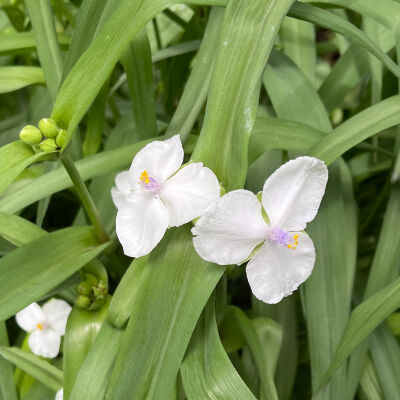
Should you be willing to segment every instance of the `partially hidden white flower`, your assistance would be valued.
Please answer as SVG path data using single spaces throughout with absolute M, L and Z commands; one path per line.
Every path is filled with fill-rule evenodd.
M 253 293 L 258 299 L 271 304 L 278 303 L 282 298 L 291 294 L 311 274 L 315 260 L 315 251 L 313 243 L 309 236 L 303 231 L 307 223 L 314 219 L 324 193 L 328 177 L 328 169 L 321 160 L 310 157 L 300 157 L 286 163 L 273 173 L 264 184 L 261 203 L 255 194 L 246 190 L 235 190 L 223 196 L 205 212 L 192 230 L 195 249 L 203 259 L 222 265 L 239 264 L 250 258 L 246 268 L 247 277 Z M 262 215 L 262 206 L 267 214 L 269 222 L 268 224 Z
M 55 398 L 55 400 L 63 400 L 63 388 L 61 388 L 61 389 L 57 391 Z
M 212 171 L 201 163 L 190 163 L 180 168 L 185 154 L 178 134 L 170 139 L 163 141 L 155 141 L 147 145 L 137 153 L 133 160 L 129 171 L 120 172 L 116 177 L 116 187 L 112 188 L 111 192 L 114 203 L 118 209 L 116 221 L 116 232 L 125 254 L 131 257 L 139 257 L 150 253 L 163 237 L 168 226 L 180 226 L 200 216 L 219 197 L 220 189 L 218 180 Z
M 71 310 L 71 306 L 63 300 L 55 299 L 51 299 L 41 307 L 37 303 L 33 303 L 16 314 L 16 321 L 21 328 L 30 333 L 28 343 L 31 350 L 36 355 L 48 358 L 54 358 L 58 355 L 60 347 L 61 337 L 65 334 L 65 330 L 68 317 Z

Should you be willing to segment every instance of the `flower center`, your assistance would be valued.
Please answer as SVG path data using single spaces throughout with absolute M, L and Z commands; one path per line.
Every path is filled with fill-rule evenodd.
M 298 244 L 298 240 L 299 236 L 298 234 L 291 235 L 291 233 L 281 229 L 277 228 L 273 228 L 268 231 L 267 238 L 270 242 L 275 244 L 279 246 L 284 246 L 290 249 L 291 249 L 295 250 Z
M 160 186 L 158 182 L 154 178 L 150 176 L 146 170 L 144 170 L 141 174 L 139 184 L 141 184 L 144 189 L 149 192 L 155 196 L 159 195 Z
M 47 324 L 44 322 L 40 323 L 37 323 L 36 326 L 39 330 L 43 330 L 45 329 Z

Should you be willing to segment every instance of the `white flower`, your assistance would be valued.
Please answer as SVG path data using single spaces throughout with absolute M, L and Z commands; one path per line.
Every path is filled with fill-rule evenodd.
M 48 358 L 55 358 L 59 353 L 61 338 L 64 335 L 68 316 L 71 310 L 70 305 L 62 300 L 56 299 L 52 299 L 40 307 L 37 303 L 33 303 L 16 314 L 16 321 L 21 328 L 30 333 L 28 343 L 31 350 L 36 355 Z
M 63 390 L 61 387 L 61 389 L 57 391 L 55 398 L 55 400 L 63 400 Z
M 129 171 L 120 172 L 116 177 L 116 185 L 111 191 L 113 200 L 118 210 L 116 221 L 116 232 L 125 254 L 131 257 L 139 257 L 148 254 L 162 239 L 168 226 L 180 226 L 200 216 L 212 203 L 218 199 L 220 192 L 219 182 L 213 172 L 201 163 L 191 163 L 180 168 L 184 158 L 184 154 L 179 134 L 170 139 L 163 141 L 155 141 L 147 145 L 137 153 L 133 160 Z
M 197 222 L 192 231 L 195 236 L 193 240 L 195 249 L 203 259 L 222 265 L 240 264 L 250 257 L 246 270 L 248 280 L 253 293 L 258 299 L 271 304 L 279 302 L 283 297 L 291 294 L 311 274 L 315 260 L 315 252 L 312 240 L 303 231 L 307 223 L 314 219 L 324 193 L 328 177 L 328 169 L 321 160 L 310 157 L 300 157 L 284 164 L 268 178 L 264 185 L 262 195 L 262 205 L 255 194 L 246 190 L 237 190 L 226 194 L 213 204 Z M 269 224 L 262 216 L 262 206 L 268 216 Z

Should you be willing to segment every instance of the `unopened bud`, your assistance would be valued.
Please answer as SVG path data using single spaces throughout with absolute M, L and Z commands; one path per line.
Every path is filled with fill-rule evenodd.
M 94 286 L 98 286 L 96 285 L 100 282 L 99 281 L 94 275 L 90 274 L 86 273 L 88 274 L 85 274 L 85 280 L 89 285 L 93 287 Z
M 66 141 L 67 137 L 67 131 L 63 129 L 58 129 L 58 133 L 56 137 L 56 143 L 59 148 L 62 148 L 64 145 Z
M 57 146 L 55 140 L 51 138 L 44 140 L 39 146 L 40 150 L 47 152 L 51 152 L 56 150 L 57 148 Z
M 78 285 L 77 289 L 78 293 L 82 295 L 90 295 L 91 293 L 92 287 L 86 282 L 82 282 Z
M 75 301 L 75 304 L 78 308 L 85 309 L 89 307 L 91 302 L 90 298 L 84 295 L 79 295 Z
M 21 140 L 28 144 L 32 146 L 37 145 L 42 141 L 42 134 L 39 129 L 32 125 L 26 125 L 20 132 L 19 136 Z
M 99 280 L 97 287 L 103 289 L 107 290 L 108 288 L 108 287 L 107 283 L 101 280 Z
M 106 290 L 104 288 L 94 287 L 93 288 L 93 293 L 95 297 L 104 296 L 106 294 Z
M 57 123 L 53 120 L 48 118 L 44 118 L 40 120 L 38 125 L 40 130 L 43 134 L 45 136 L 48 138 L 54 138 L 57 136 L 58 132 L 58 127 Z

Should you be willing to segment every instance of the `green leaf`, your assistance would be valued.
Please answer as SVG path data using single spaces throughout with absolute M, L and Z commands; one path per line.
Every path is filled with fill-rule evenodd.
M 36 42 L 34 36 L 31 32 L 20 32 L 16 33 L 1 34 L 0 47 L 0 56 L 8 55 L 23 54 L 32 52 L 36 50 Z M 58 42 L 61 47 L 65 48 L 69 45 L 70 41 L 70 37 L 67 35 L 62 33 L 57 35 Z
M 45 82 L 42 69 L 38 67 L 18 66 L 5 66 L 0 68 L 0 94 L 5 93 L 11 92 L 25 87 L 30 85 L 37 84 L 44 84 Z
M 345 362 L 347 358 L 354 350 L 357 346 L 361 344 L 378 325 L 400 306 L 400 278 L 397 279 L 360 304 L 352 313 L 346 327 L 339 345 L 336 350 L 331 362 L 319 385 L 319 390 L 327 383 L 337 369 Z
M 35 154 L 30 146 L 21 141 L 14 141 L 0 148 L 0 195 L 26 167 L 35 162 L 47 157 L 49 153 L 39 153 Z
M 92 345 L 95 340 L 107 314 L 108 303 L 99 310 L 95 312 L 79 309 L 74 306 L 68 318 L 63 344 L 63 369 L 64 375 L 63 394 L 66 399 L 70 398 L 71 393 L 81 367 Z
M 311 126 L 302 123 L 289 121 L 278 118 L 263 116 L 257 118 L 250 138 L 249 149 L 249 165 L 253 163 L 260 155 L 269 150 L 275 149 L 290 150 L 298 151 L 303 153 L 307 153 L 313 145 L 317 143 L 325 134 L 321 131 L 316 129 Z
M 281 36 L 283 51 L 303 72 L 311 83 L 314 84 L 315 80 L 316 66 L 317 65 L 316 58 L 315 28 L 313 24 L 303 21 L 288 17 L 284 21 L 281 27 Z M 293 8 L 299 5 L 295 3 L 289 11 L 288 15 L 293 15 Z M 307 17 L 309 17 L 310 13 L 306 13 Z
M 331 134 L 326 136 L 321 140 L 311 149 L 310 154 L 315 157 L 322 159 L 329 165 L 335 160 L 352 147 L 375 134 L 400 123 L 400 94 L 386 99 L 358 113 L 351 118 L 347 120 L 335 129 Z
M 201 161 L 213 170 L 222 185 L 228 190 L 236 189 L 243 186 L 245 181 L 247 164 L 247 151 L 249 136 L 253 127 L 258 103 L 260 87 L 260 79 L 271 50 L 278 29 L 292 1 L 288 0 L 278 2 L 273 0 L 262 3 L 254 2 L 243 8 L 236 5 L 236 1 L 231 1 L 226 9 L 216 57 L 203 127 L 193 157 L 193 161 Z
M 369 52 L 379 59 L 392 73 L 398 77 L 400 77 L 400 69 L 398 65 L 376 44 L 371 40 L 360 30 L 354 25 L 348 22 L 344 19 L 334 14 L 321 9 L 320 8 L 300 3 L 295 3 L 291 9 L 291 15 L 304 19 L 318 25 L 332 30 L 342 34 L 348 38 L 351 41 L 366 48 Z
M 375 368 L 371 361 L 370 357 L 368 357 L 365 366 L 360 384 L 362 390 L 365 395 L 367 400 L 379 400 L 383 399 L 382 389 L 381 389 Z
M 155 109 L 153 73 L 150 44 L 145 30 L 143 28 L 129 45 L 121 59 L 122 64 L 126 73 L 137 133 L 139 139 L 144 139 L 156 136 L 157 132 L 157 125 Z
M 15 347 L 6 347 L 2 346 L 0 349 L 0 355 L 17 366 L 17 367 L 21 369 L 50 388 L 56 391 L 62 387 L 63 383 L 63 375 L 62 371 L 39 357 Z
M 113 296 L 109 307 L 107 319 L 109 323 L 117 328 L 123 328 L 127 322 L 137 297 L 138 292 L 141 286 L 142 278 L 144 275 L 145 268 L 147 268 L 148 256 L 136 258 L 131 264 L 121 280 Z
M 284 54 L 276 50 L 272 52 L 263 76 L 263 83 L 271 99 L 272 104 L 278 117 L 286 120 L 298 122 L 309 125 L 323 132 L 331 132 L 331 125 L 323 104 L 312 85 L 302 71 Z
M 400 382 L 397 378 L 400 374 L 400 349 L 397 341 L 386 325 L 380 325 L 374 332 L 371 337 L 370 353 L 378 375 L 382 390 L 386 398 L 396 397 L 400 397 Z
M 35 224 L 25 219 L 15 215 L 11 215 L 0 212 L 0 236 L 4 238 L 13 244 L 17 246 L 21 246 L 46 234 L 47 232 Z
M 316 254 L 316 260 L 313 272 L 309 279 L 305 282 L 305 290 L 303 298 L 307 322 L 312 373 L 312 380 L 314 391 L 317 386 L 325 370 L 330 363 L 334 352 L 340 341 L 350 313 L 352 290 L 355 268 L 357 239 L 356 224 L 356 209 L 352 191 L 352 185 L 351 176 L 346 165 L 341 160 L 330 168 L 327 188 L 318 213 L 316 217 L 307 227 L 307 231 L 314 243 Z M 316 398 L 341 399 L 345 398 L 345 370 L 343 369 L 336 374 L 330 386 L 325 392 L 325 398 L 322 393 Z
M 13 369 L 12 364 L 2 357 L 0 357 L 0 400 L 18 400 L 16 389 L 14 382 L 13 373 Z M 8 337 L 5 322 L 0 322 L 0 348 L 9 345 Z
M 214 7 L 211 12 L 199 51 L 195 60 L 195 64 L 187 81 L 182 95 L 177 108 L 165 134 L 166 137 L 171 137 L 179 133 L 184 142 L 188 136 L 205 101 L 208 93 L 215 53 L 215 45 L 218 41 L 224 12 L 225 9 Z
M 245 313 L 237 307 L 232 306 L 228 306 L 226 310 L 225 318 L 230 318 L 235 321 L 243 336 L 250 350 L 259 374 L 261 388 L 260 393 L 262 399 L 278 399 L 276 388 L 273 379 L 277 363 L 282 337 L 281 327 L 275 322 L 267 318 L 261 317 L 253 319 L 249 319 Z
M 128 323 L 110 382 L 107 398 L 146 397 L 153 399 L 163 399 L 172 389 L 187 345 L 199 315 L 212 291 L 225 269 L 221 267 L 206 263 L 198 256 L 193 247 L 189 224 L 180 228 L 171 228 L 157 247 L 150 255 L 143 272 Z
M 196 328 L 193 334 L 184 358 L 181 368 L 181 374 L 185 393 L 189 400 L 201 400 L 208 399 L 229 400 L 233 399 L 238 400 L 255 400 L 255 398 L 249 389 L 242 380 L 240 376 L 232 364 L 221 343 L 218 333 L 215 315 L 215 308 L 213 299 L 210 300 L 198 321 Z
M 100 245 L 91 227 L 72 227 L 44 235 L 13 251 L 0 259 L 0 274 L 2 278 L 0 282 L 0 290 L 2 294 L 0 301 L 0 320 L 6 319 L 38 299 L 79 269 L 105 249 L 108 243 Z
M 62 73 L 62 62 L 61 53 L 55 29 L 53 16 L 50 3 L 50 0 L 25 0 L 24 2 L 30 17 L 37 46 L 37 49 L 40 61 L 50 94 L 53 100 L 56 98 L 61 81 Z
M 96 400 L 103 399 L 105 395 L 109 379 L 112 371 L 120 344 L 124 331 L 113 327 L 105 321 L 103 324 L 80 369 L 74 384 L 69 400 Z

